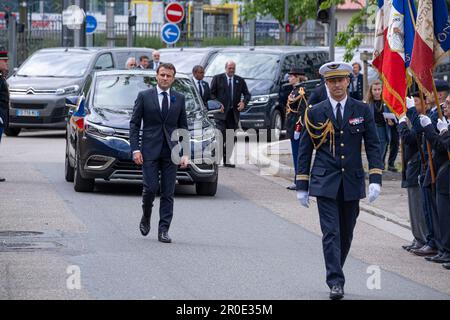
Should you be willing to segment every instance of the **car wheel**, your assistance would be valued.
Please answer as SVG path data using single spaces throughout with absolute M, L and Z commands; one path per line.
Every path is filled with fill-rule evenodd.
M 76 152 L 75 162 L 74 183 L 74 190 L 78 192 L 92 192 L 94 189 L 95 184 L 95 180 L 93 179 L 86 179 L 81 176 L 80 169 L 80 164 L 81 166 L 78 155 Z
M 216 192 L 217 192 L 218 178 L 217 176 L 216 179 L 212 182 L 197 182 L 196 185 L 196 192 L 198 195 L 207 196 L 215 196 Z
M 270 128 L 267 133 L 267 138 L 268 142 L 275 141 L 279 141 L 281 137 L 282 125 L 282 119 L 281 114 L 279 110 L 275 110 L 272 115 L 271 119 Z
M 7 127 L 6 129 L 5 127 L 4 133 L 8 136 L 10 136 L 17 137 L 21 131 L 21 128 L 13 128 Z
M 72 182 L 74 181 L 75 169 L 70 165 L 68 147 L 68 140 L 66 143 L 65 162 L 65 180 L 68 182 Z

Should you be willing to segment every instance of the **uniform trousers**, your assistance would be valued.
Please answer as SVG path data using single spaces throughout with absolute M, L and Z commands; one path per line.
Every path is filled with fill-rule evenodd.
M 407 188 L 408 198 L 409 213 L 412 233 L 416 242 L 423 247 L 427 242 L 427 237 L 429 233 L 422 204 L 422 195 L 419 186 L 416 186 Z

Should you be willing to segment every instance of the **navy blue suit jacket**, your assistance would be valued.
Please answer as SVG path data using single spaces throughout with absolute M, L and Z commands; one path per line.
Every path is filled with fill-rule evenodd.
M 382 164 L 379 139 L 376 130 L 374 119 L 368 105 L 348 96 L 344 110 L 343 127 L 339 130 L 334 116 L 332 106 L 329 99 L 307 109 L 309 122 L 316 126 L 330 119 L 334 126 L 335 134 L 335 155 L 330 147 L 330 138 L 317 149 L 312 169 L 310 171 L 314 146 L 309 131 L 304 129 L 301 137 L 298 162 L 297 185 L 297 190 L 309 191 L 310 195 L 336 199 L 341 183 L 343 184 L 344 201 L 358 200 L 365 197 L 365 173 L 363 167 L 361 155 L 361 148 L 363 140 L 369 164 L 369 182 L 381 184 Z M 314 134 L 321 133 L 312 128 Z
M 171 88 L 170 91 L 170 105 L 167 117 L 164 120 L 162 114 L 159 104 L 156 87 L 139 93 L 135 103 L 133 113 L 130 122 L 130 141 L 131 151 L 140 150 L 142 153 L 144 161 L 159 159 L 164 143 L 165 139 L 167 144 L 172 149 L 179 141 L 172 141 L 171 138 L 174 131 L 178 129 L 183 129 L 188 130 L 187 117 L 185 107 L 185 97 Z M 139 136 L 142 122 L 143 122 L 142 131 L 142 142 L 140 143 Z M 183 150 L 183 155 L 189 155 L 189 150 Z M 189 142 L 184 145 L 190 146 Z

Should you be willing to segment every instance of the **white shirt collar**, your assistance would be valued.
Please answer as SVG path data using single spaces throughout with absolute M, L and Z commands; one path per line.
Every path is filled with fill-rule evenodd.
M 159 95 L 163 92 L 167 92 L 168 96 L 170 95 L 170 88 L 167 90 L 162 90 L 159 86 L 159 85 L 156 86 L 157 90 L 157 94 Z
M 331 104 L 333 108 L 333 112 L 336 113 L 336 107 L 339 102 L 341 104 L 341 108 L 342 114 L 347 100 L 348 99 L 347 94 L 343 100 L 339 101 L 334 100 L 329 94 L 329 99 Z

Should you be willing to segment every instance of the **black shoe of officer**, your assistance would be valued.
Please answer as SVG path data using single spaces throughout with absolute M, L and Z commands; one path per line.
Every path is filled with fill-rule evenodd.
M 167 231 L 162 231 L 164 232 L 160 232 L 158 236 L 158 241 L 165 243 L 171 243 L 172 241 L 170 237 L 169 236 Z
M 6 180 L 4 177 L 0 177 L 0 182 L 5 182 Z
M 433 256 L 428 256 L 424 257 L 424 259 L 430 262 L 435 262 L 435 260 L 440 258 L 442 255 L 443 254 L 439 253 Z
M 429 261 L 436 263 L 441 263 L 439 264 L 445 263 L 449 263 L 450 261 L 450 254 L 448 253 L 444 253 Z
M 334 285 L 331 289 L 329 298 L 332 300 L 339 300 L 343 298 L 344 296 L 344 291 L 342 286 L 338 285 Z
M 437 250 L 427 245 L 425 245 L 421 248 L 416 250 L 411 249 L 410 252 L 415 254 L 419 256 L 433 256 L 437 254 L 438 253 Z
M 152 209 L 153 208 L 149 207 L 143 205 L 142 207 L 143 209 L 143 213 L 140 224 L 139 229 L 140 227 L 140 231 L 143 236 L 147 236 L 149 234 L 150 230 L 150 224 Z
M 450 270 L 450 262 L 448 263 L 444 263 L 442 266 L 446 269 Z

